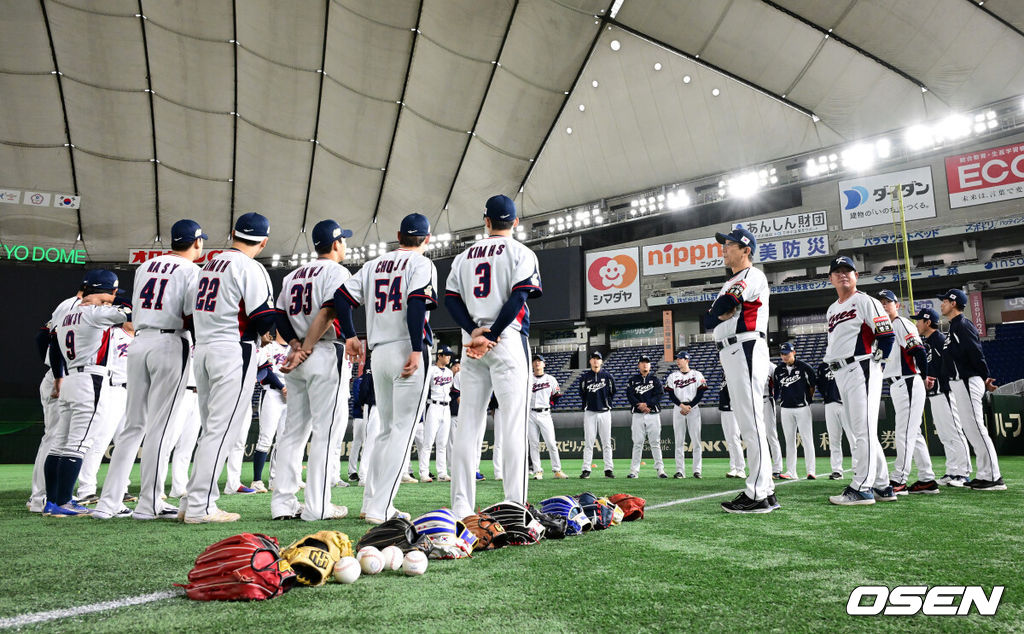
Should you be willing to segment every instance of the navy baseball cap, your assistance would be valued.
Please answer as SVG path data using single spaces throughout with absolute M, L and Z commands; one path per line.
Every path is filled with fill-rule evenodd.
M 200 225 L 195 221 L 188 219 L 183 219 L 174 223 L 171 230 L 171 240 L 173 245 L 183 245 L 190 244 L 200 238 L 204 240 L 208 239 L 208 235 L 203 232 Z
M 401 234 L 411 236 L 426 236 L 430 235 L 430 223 L 425 215 L 417 213 L 411 213 L 402 220 L 400 227 Z
M 784 354 L 795 352 L 795 346 L 790 342 L 784 342 L 780 347 L 780 352 Z
M 855 272 L 858 270 L 852 258 L 845 256 L 838 256 L 831 262 L 829 272 L 830 274 L 840 268 L 846 267 Z
M 444 355 L 445 356 L 453 356 L 451 349 L 447 346 L 443 346 L 437 350 L 437 355 L 440 356 Z
M 687 361 L 690 357 L 690 354 L 684 349 L 678 351 L 675 356 L 676 359 L 687 359 Z
M 323 246 L 331 244 L 335 241 L 353 236 L 352 231 L 342 229 L 336 221 L 328 219 L 321 221 L 315 225 L 312 231 L 312 238 L 314 247 L 319 248 Z
M 884 290 L 879 291 L 878 296 L 881 299 L 896 303 L 898 303 L 898 300 L 896 296 L 892 291 L 887 289 L 882 289 Z
M 93 292 L 113 292 L 118 290 L 118 277 L 113 271 L 102 269 L 94 269 L 86 272 L 82 284 L 83 289 L 88 293 Z
M 234 226 L 234 236 L 240 238 L 253 241 L 260 241 L 269 236 L 269 220 L 264 216 L 255 212 L 249 212 L 239 217 Z
M 535 361 L 546 362 L 546 361 L 545 357 L 541 354 L 538 353 L 533 355 L 532 360 Z
M 943 300 L 948 300 L 956 303 L 958 306 L 963 307 L 967 305 L 967 296 L 965 292 L 960 289 L 951 289 L 943 294 L 938 296 L 938 299 Z
M 651 361 L 650 357 L 649 356 L 644 354 L 645 355 L 640 355 L 638 359 L 638 363 L 644 363 L 642 362 L 650 363 Z
M 508 197 L 504 195 L 495 195 L 488 199 L 486 203 L 486 207 L 485 216 L 494 220 L 506 222 L 513 221 L 516 217 L 516 209 L 513 201 Z
M 736 242 L 743 246 L 750 247 L 752 254 L 756 246 L 756 240 L 753 234 L 743 227 L 737 227 L 727 234 L 721 233 L 716 233 L 716 239 L 718 243 L 723 244 L 727 241 L 731 241 Z
M 928 308 L 921 308 L 916 315 L 910 315 L 910 319 L 917 320 L 927 319 L 933 324 L 939 324 L 939 315 L 934 309 Z
M 603 356 L 601 352 L 596 350 L 591 353 L 589 358 L 594 359 L 599 359 L 603 360 Z

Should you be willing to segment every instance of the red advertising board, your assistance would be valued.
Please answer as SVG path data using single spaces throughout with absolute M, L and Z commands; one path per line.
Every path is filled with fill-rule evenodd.
M 986 322 L 982 294 L 980 291 L 974 291 L 969 294 L 969 301 L 971 308 L 971 318 L 981 337 L 987 336 Z
M 170 250 L 139 248 L 141 249 L 131 249 L 129 252 L 129 264 L 140 264 L 158 256 L 170 254 Z M 194 261 L 197 264 L 202 264 L 208 261 L 217 255 L 223 252 L 223 249 L 214 249 L 209 251 L 205 250 L 200 258 Z
M 1024 143 L 976 151 L 971 153 L 945 157 L 945 164 L 947 183 L 951 208 L 964 207 L 1011 199 L 1024 198 Z

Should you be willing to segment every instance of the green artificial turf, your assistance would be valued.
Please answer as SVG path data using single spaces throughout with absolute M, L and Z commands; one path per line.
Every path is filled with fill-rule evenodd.
M 798 481 L 778 486 L 781 509 L 767 516 L 725 515 L 718 505 L 732 495 L 650 509 L 644 520 L 578 537 L 479 554 L 465 561 L 432 561 L 425 576 L 410 579 L 395 572 L 360 578 L 355 584 L 296 589 L 271 601 L 246 603 L 200 603 L 179 597 L 45 623 L 34 627 L 66 631 L 360 631 L 468 632 L 472 631 L 604 632 L 609 631 L 928 631 L 1008 631 L 1024 629 L 1024 457 L 1002 457 L 1001 466 L 1009 491 L 989 492 L 944 488 L 940 495 L 905 496 L 895 503 L 861 507 L 834 507 L 826 501 L 849 481 Z M 220 507 L 243 515 L 235 524 L 187 526 L 176 522 L 45 518 L 26 512 L 31 465 L 0 465 L 0 534 L 8 561 L 0 602 L 0 618 L 83 605 L 166 590 L 184 580 L 197 554 L 212 542 L 242 531 L 261 532 L 278 537 L 282 545 L 323 527 L 345 531 L 354 542 L 369 527 L 357 518 L 362 488 L 335 489 L 334 502 L 350 507 L 353 517 L 331 522 L 273 522 L 269 514 L 269 495 L 222 496 Z M 865 585 L 1006 585 L 1001 605 L 996 616 L 938 617 L 849 617 L 844 610 L 852 588 Z M 705 460 L 704 480 L 658 480 L 648 460 L 638 480 L 626 480 L 628 462 L 617 460 L 616 480 L 606 480 L 597 468 L 589 481 L 578 480 L 580 461 L 566 461 L 567 480 L 530 481 L 530 501 L 562 494 L 628 492 L 646 498 L 650 505 L 738 489 L 739 481 L 725 478 L 726 459 Z M 449 504 L 448 483 L 402 485 L 397 506 L 415 515 Z M 490 464 L 483 464 L 489 479 L 478 485 L 478 502 L 484 506 L 501 499 L 501 484 L 490 478 Z M 828 474 L 827 459 L 820 459 L 817 472 Z

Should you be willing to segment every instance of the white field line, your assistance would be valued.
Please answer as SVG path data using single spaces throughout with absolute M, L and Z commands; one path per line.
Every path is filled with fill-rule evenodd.
M 745 490 L 745 488 L 715 493 L 712 493 L 690 498 L 684 498 L 647 506 L 646 510 L 652 510 L 697 501 L 733 495 L 737 495 Z M 804 481 L 799 479 L 785 480 L 776 482 L 776 487 L 787 484 Z M 851 469 L 844 469 L 844 473 L 853 470 Z
M 118 609 L 130 606 L 145 604 L 170 598 L 181 596 L 183 591 L 176 589 L 135 596 L 69 608 L 46 611 L 28 614 L 0 619 L 0 628 L 21 627 L 27 625 L 41 623 L 98 612 Z

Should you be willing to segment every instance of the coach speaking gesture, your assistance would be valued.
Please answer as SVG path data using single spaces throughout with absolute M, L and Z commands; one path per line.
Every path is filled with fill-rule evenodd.
M 750 471 L 746 481 L 746 489 L 733 500 L 722 504 L 724 511 L 732 513 L 769 513 L 779 507 L 775 496 L 765 431 L 763 397 L 764 388 L 772 367 L 769 358 L 766 333 L 769 313 L 769 286 L 764 273 L 751 265 L 756 242 L 754 236 L 740 226 L 728 234 L 716 233 L 716 238 L 723 246 L 724 264 L 734 275 L 725 283 L 704 319 L 704 326 L 713 332 L 727 383 L 730 387 L 731 405 L 743 439 L 746 444 Z

